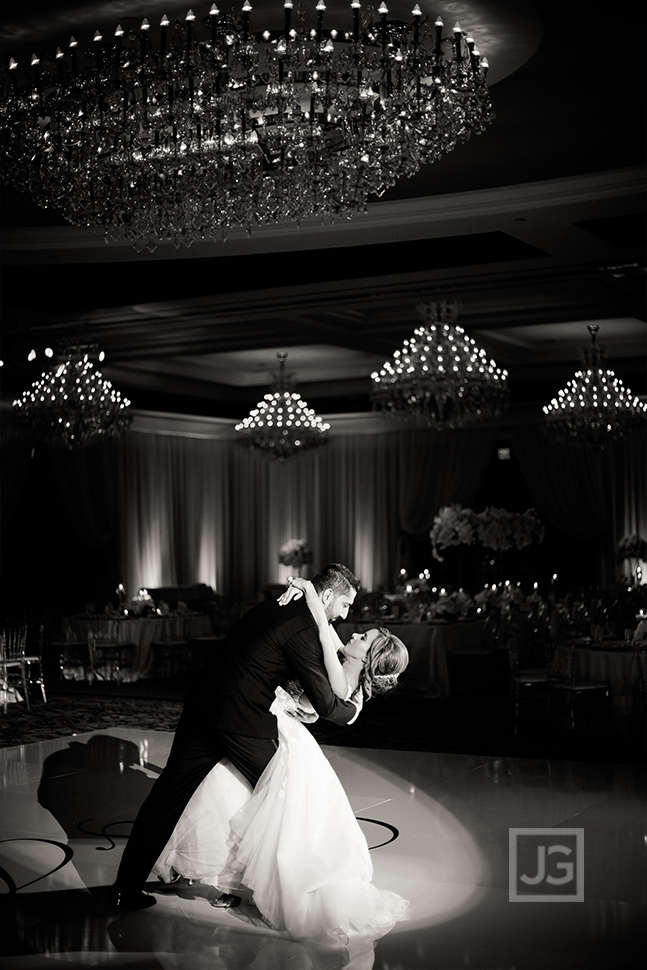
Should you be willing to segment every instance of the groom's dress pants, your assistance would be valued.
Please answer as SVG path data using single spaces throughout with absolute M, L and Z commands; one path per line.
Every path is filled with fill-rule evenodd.
M 277 739 L 253 738 L 220 731 L 204 732 L 183 713 L 178 725 L 167 763 L 139 811 L 130 836 L 124 850 L 115 885 L 123 891 L 136 891 L 144 885 L 191 797 L 212 768 L 224 758 L 228 758 L 253 787 L 276 751 Z

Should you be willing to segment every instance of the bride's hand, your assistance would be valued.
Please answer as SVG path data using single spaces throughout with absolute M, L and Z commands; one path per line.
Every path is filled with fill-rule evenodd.
M 279 605 L 287 605 L 291 600 L 300 598 L 305 591 L 307 596 L 307 586 L 311 587 L 313 593 L 316 598 L 316 592 L 311 582 L 299 577 L 290 577 L 288 580 L 288 588 L 278 599 Z
M 325 615 L 323 605 L 315 588 L 311 581 L 299 577 L 289 578 L 289 587 L 278 599 L 279 605 L 285 605 L 292 600 L 300 597 L 305 594 L 307 604 L 317 624 L 320 628 L 328 625 L 328 621 Z

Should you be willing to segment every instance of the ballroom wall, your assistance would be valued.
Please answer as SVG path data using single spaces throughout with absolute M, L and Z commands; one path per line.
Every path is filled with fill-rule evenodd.
M 479 510 L 486 504 L 517 504 L 516 512 L 535 505 L 547 529 L 544 543 L 509 561 L 520 574 L 507 579 L 546 583 L 554 571 L 564 584 L 597 584 L 608 587 L 621 578 L 623 565 L 615 558 L 618 539 L 627 533 L 647 534 L 645 440 L 635 439 L 599 451 L 551 444 L 534 425 L 503 425 L 443 433 L 376 422 L 369 414 L 338 418 L 327 446 L 290 462 L 266 462 L 232 440 L 231 422 L 173 415 L 137 414 L 130 432 L 120 440 L 73 452 L 29 446 L 4 433 L 2 479 L 2 611 L 6 615 L 25 601 L 60 604 L 66 611 L 81 610 L 90 601 L 100 610 L 121 582 L 132 596 L 139 588 L 204 583 L 243 602 L 255 600 L 268 584 L 284 581 L 290 569 L 278 564 L 279 547 L 290 538 L 306 538 L 314 550 L 313 571 L 330 560 L 344 561 L 356 571 L 366 589 L 393 586 L 400 568 L 416 571 L 427 562 L 439 581 L 477 582 L 477 573 L 456 574 L 456 549 L 442 566 L 431 558 L 428 533 L 439 507 L 454 502 Z M 496 448 L 502 441 L 510 445 L 513 461 L 504 468 L 496 462 Z

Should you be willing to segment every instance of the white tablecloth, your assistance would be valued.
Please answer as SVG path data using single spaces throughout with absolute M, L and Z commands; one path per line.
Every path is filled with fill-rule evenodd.
M 71 642 L 83 642 L 92 637 L 98 640 L 114 641 L 122 645 L 132 644 L 135 648 L 132 669 L 124 679 L 135 679 L 148 676 L 152 666 L 152 644 L 157 641 L 180 640 L 190 641 L 194 637 L 211 635 L 212 630 L 209 616 L 202 614 L 172 614 L 167 616 L 125 617 L 70 617 L 65 619 L 65 639 Z
M 404 692 L 416 693 L 428 698 L 447 698 L 450 690 L 447 654 L 455 651 L 479 649 L 482 643 L 482 621 L 475 620 L 450 623 L 399 623 L 391 621 L 387 626 L 391 633 L 400 638 L 409 651 L 410 662 L 398 689 Z M 337 632 L 343 642 L 347 641 L 353 633 L 376 627 L 377 623 L 360 623 L 346 622 L 337 625 Z

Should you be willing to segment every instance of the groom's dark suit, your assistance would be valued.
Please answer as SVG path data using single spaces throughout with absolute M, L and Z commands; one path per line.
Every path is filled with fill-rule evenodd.
M 355 704 L 338 699 L 332 691 L 326 674 L 317 628 L 304 597 L 284 606 L 269 600 L 256 605 L 233 626 L 224 642 L 214 650 L 214 656 L 189 689 L 166 766 L 141 808 L 124 852 L 117 879 L 117 886 L 124 891 L 136 891 L 142 887 L 193 793 L 217 762 L 227 757 L 254 786 L 276 749 L 277 721 L 269 711 L 276 687 L 292 679 L 298 680 L 319 716 L 338 724 L 347 724 L 357 715 Z

